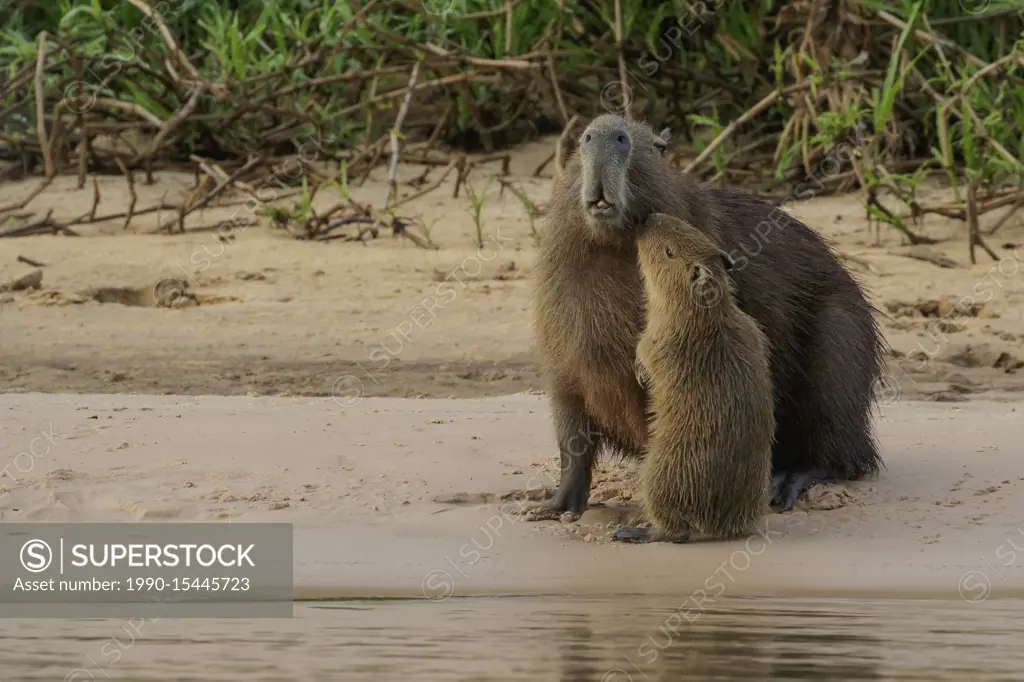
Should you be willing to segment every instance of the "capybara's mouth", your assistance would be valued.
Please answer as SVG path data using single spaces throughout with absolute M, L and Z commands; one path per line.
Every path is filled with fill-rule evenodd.
M 588 207 L 589 213 L 593 216 L 603 218 L 610 218 L 616 216 L 618 212 L 618 208 L 614 202 L 603 197 L 599 199 L 588 203 Z

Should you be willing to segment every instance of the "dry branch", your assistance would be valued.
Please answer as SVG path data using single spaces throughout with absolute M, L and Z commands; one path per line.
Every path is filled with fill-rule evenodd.
M 20 210 L 24 208 L 33 200 L 38 196 L 53 182 L 53 176 L 46 176 L 34 190 L 24 199 L 20 201 L 0 207 L 0 216 L 6 213 Z
M 184 106 L 169 119 L 161 125 L 160 129 L 141 158 L 153 156 L 160 147 L 165 139 L 171 132 L 194 112 L 198 104 L 200 96 L 204 93 L 204 87 L 200 84 L 192 93 L 189 99 Z
M 392 156 L 388 174 L 388 185 L 382 212 L 387 213 L 393 196 L 397 198 L 397 171 L 400 155 L 399 135 L 409 107 L 419 74 L 421 62 L 417 61 L 414 65 L 406 92 L 394 126 L 389 134 Z M 377 237 L 380 224 L 379 219 L 374 222 L 369 231 L 373 238 Z M 393 229 L 402 230 L 396 223 Z
M 48 36 L 46 30 L 39 33 L 38 40 L 39 44 L 34 83 L 35 91 L 36 117 L 37 133 L 44 164 L 44 178 L 53 178 L 55 171 L 52 158 L 51 145 L 46 133 L 44 116 L 45 108 L 45 101 L 43 83 L 43 77 L 46 58 L 46 44 Z
M 19 262 L 24 263 L 33 267 L 41 268 L 46 266 L 42 263 L 29 258 L 22 255 L 18 255 L 16 260 Z
M 128 169 L 120 159 L 116 159 L 119 168 L 126 178 L 130 196 L 130 201 L 124 225 L 122 229 L 127 230 L 134 215 L 134 211 L 137 201 L 137 195 L 135 189 L 133 173 Z

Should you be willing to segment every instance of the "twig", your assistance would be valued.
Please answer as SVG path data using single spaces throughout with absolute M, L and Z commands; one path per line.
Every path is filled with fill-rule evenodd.
M 153 124 L 154 126 L 161 127 L 164 122 L 158 117 L 137 104 L 106 98 L 99 98 L 94 101 L 94 106 L 118 110 L 133 114 Z
M 91 149 L 88 125 L 85 120 L 84 112 L 79 105 L 74 110 L 76 126 L 80 132 L 81 139 L 76 150 L 78 163 L 77 189 L 82 189 L 85 185 L 89 159 L 91 155 Z M 76 90 L 75 95 L 77 103 L 81 105 L 83 96 L 84 72 L 81 61 L 77 57 L 72 45 L 57 36 L 50 37 L 68 53 L 68 58 L 73 68 L 75 75 Z
M 977 200 L 976 196 L 977 186 L 976 182 L 972 181 L 968 184 L 967 195 L 967 204 L 966 208 L 968 228 L 969 258 L 972 265 L 976 263 L 974 249 L 977 242 L 975 237 L 978 230 Z
M 988 64 L 975 56 L 962 47 L 951 41 L 920 29 L 915 29 L 914 34 L 918 39 L 948 48 L 961 54 L 967 59 L 979 67 L 986 67 Z M 878 17 L 897 28 L 904 30 L 907 26 L 906 22 L 891 14 L 883 10 L 874 10 Z
M 467 71 L 416 84 L 415 90 L 423 90 L 468 82 L 499 85 L 501 80 L 495 76 L 486 76 L 479 73 Z M 344 108 L 337 112 L 337 116 L 348 116 L 365 108 L 365 107 L 401 97 L 405 95 L 406 88 L 400 88 L 386 92 L 364 101 Z
M 392 157 L 388 175 L 388 186 L 382 211 L 383 213 L 388 211 L 392 196 L 397 197 L 397 171 L 400 155 L 399 135 L 406 116 L 419 73 L 422 62 L 416 61 L 412 70 L 404 99 L 389 136 L 392 153 Z M 377 237 L 381 220 L 377 219 L 369 229 L 373 238 Z
M 618 60 L 619 72 L 619 78 L 622 90 L 625 98 L 623 104 L 623 115 L 628 120 L 632 120 L 632 104 L 627 76 L 627 72 L 624 55 L 623 34 L 623 24 L 621 4 L 621 0 L 614 0 L 615 24 L 615 36 L 616 42 L 615 46 Z
M 1012 205 L 1024 205 L 1024 190 L 1015 190 L 1009 193 L 989 199 L 985 204 L 979 201 L 978 212 L 979 217 L 1004 206 L 1011 206 L 1011 212 L 1007 215 L 1013 215 Z M 967 221 L 966 202 L 959 204 L 936 206 L 923 206 L 917 205 L 915 210 L 918 215 L 932 213 L 956 220 Z M 903 220 L 914 217 L 914 212 L 900 216 Z
M 534 170 L 532 174 L 533 177 L 539 177 L 543 170 L 555 159 L 556 153 L 555 151 L 552 151 Z
M 423 236 L 409 230 L 403 221 L 402 227 L 393 227 L 394 234 L 400 234 L 411 241 L 420 248 L 428 250 L 438 250 L 439 246 L 434 243 Z M 397 218 L 395 222 L 399 222 Z
M 43 76 L 45 68 L 46 54 L 46 44 L 49 34 L 43 30 L 39 34 L 39 43 L 34 81 L 37 123 L 37 133 L 44 164 L 44 178 L 54 178 L 54 169 L 50 145 L 45 128 L 45 99 L 43 87 Z
M 93 201 L 90 212 L 88 214 L 88 222 L 93 222 L 95 218 L 95 214 L 101 199 L 99 186 L 97 178 L 93 175 Z
M 377 60 L 370 86 L 369 96 L 371 99 L 376 96 L 380 78 L 381 69 L 386 55 L 382 53 Z M 367 166 L 366 171 L 359 180 L 359 186 L 362 187 L 370 176 L 372 170 L 375 166 L 380 153 L 380 147 L 379 145 L 374 148 L 374 153 L 370 163 Z M 369 133 L 373 130 L 374 108 L 368 107 L 366 113 L 366 118 L 365 129 Z
M 425 195 L 437 189 L 445 180 L 448 176 L 458 165 L 458 161 L 453 158 L 449 163 L 442 175 L 433 183 L 429 186 L 424 188 L 417 192 L 402 199 L 396 201 L 391 205 L 392 211 L 399 206 L 405 204 Z
M 567 124 L 569 120 L 569 115 L 558 81 L 557 73 L 555 69 L 554 59 L 549 52 L 546 59 L 547 63 L 549 78 L 551 85 L 560 114 L 562 118 L 563 125 Z
M 995 261 L 999 260 L 998 256 L 990 249 L 981 236 L 979 228 L 977 193 L 977 182 L 971 181 L 968 186 L 967 195 L 967 213 L 969 249 L 970 260 L 972 264 L 976 263 L 974 251 L 974 246 L 979 246 Z
M 512 50 L 513 18 L 513 5 L 511 0 L 505 0 L 505 46 L 504 53 L 506 57 L 511 54 Z
M 459 16 L 460 21 L 465 21 L 478 20 L 499 17 L 508 10 L 503 9 L 501 10 L 483 11 L 479 12 L 463 14 Z M 524 0 L 511 0 L 508 7 L 514 7 L 522 2 Z
M 1008 63 L 1015 60 L 1017 56 L 1014 52 L 1003 57 L 998 60 L 981 68 L 974 74 L 964 82 L 960 89 L 962 96 L 968 92 L 975 84 L 979 80 L 991 72 L 1004 67 Z
M 458 55 L 457 59 L 477 67 L 493 68 L 516 69 L 532 71 L 542 68 L 542 64 L 520 59 L 493 59 L 481 58 L 465 55 Z M 417 45 L 418 48 L 444 58 L 457 58 L 450 51 L 433 44 L 426 43 Z M 364 25 L 378 33 L 386 36 L 391 40 L 398 43 L 408 42 L 400 36 L 364 21 Z
M 984 240 L 980 233 L 981 232 L 975 232 L 975 243 L 985 251 L 990 257 L 994 261 L 998 261 L 1000 260 L 998 256 L 987 244 Z
M 981 206 L 979 212 L 979 216 L 988 212 L 1016 202 L 1024 199 L 1024 190 L 1019 190 L 998 198 L 989 201 Z
M 758 115 L 774 103 L 782 91 L 774 90 L 737 119 L 728 124 L 710 144 L 690 163 L 683 169 L 682 173 L 690 173 L 700 164 L 710 157 L 719 146 L 735 133 L 739 127 Z
M 22 255 L 17 255 L 17 261 L 31 266 L 39 268 L 45 267 L 45 264 L 42 263 L 29 258 Z
M 453 190 L 452 198 L 457 198 L 462 185 L 467 182 L 468 176 L 472 169 L 472 164 L 468 162 L 466 154 L 464 152 L 458 156 L 456 163 L 457 174 L 455 184 Z
M 195 88 L 189 99 L 182 108 L 169 118 L 166 122 L 162 124 L 159 131 L 152 141 L 145 153 L 135 160 L 138 161 L 145 157 L 152 157 L 160 147 L 167 136 L 171 132 L 195 111 L 200 97 L 204 91 L 204 87 L 200 85 Z
M 533 217 L 542 217 L 545 212 L 544 208 L 538 206 L 531 200 L 527 197 L 523 191 L 507 180 L 499 176 L 497 179 L 504 189 L 506 188 L 523 203 L 530 207 Z
M 196 85 L 203 84 L 213 93 L 218 100 L 222 100 L 227 96 L 222 85 L 214 85 L 203 78 L 180 49 L 160 14 L 143 0 L 127 0 L 155 23 L 164 41 L 179 64 L 185 69 Z
M 31 223 L 5 231 L 0 231 L 0 237 L 14 237 L 35 235 L 49 232 L 55 234 L 59 231 L 72 236 L 78 236 L 71 231 L 61 227 L 52 220 L 53 209 L 49 209 L 43 218 Z
M 875 207 L 879 211 L 889 218 L 889 224 L 906 236 L 911 245 L 926 244 L 933 244 L 937 241 L 927 236 L 920 236 L 914 233 L 902 223 L 902 220 L 896 216 L 879 201 L 875 187 L 868 190 L 868 196 L 866 200 L 866 205 Z
M 99 223 L 117 219 L 122 219 L 127 216 L 127 212 L 119 212 L 115 213 L 97 216 L 90 218 L 87 212 L 66 224 L 69 226 L 93 223 Z M 161 204 L 156 206 L 134 211 L 134 216 L 138 216 L 157 212 L 159 220 L 159 213 L 164 210 L 177 210 L 178 206 L 165 204 L 161 200 Z
M 449 102 L 441 116 L 438 120 L 437 124 L 425 144 L 425 148 L 431 148 L 435 143 L 444 130 L 443 126 L 447 123 L 449 118 L 456 107 L 456 102 Z
M 186 215 L 195 211 L 203 208 L 228 188 L 236 183 L 240 177 L 262 162 L 262 157 L 256 157 L 246 162 L 243 166 L 227 177 L 216 187 L 204 196 L 203 199 L 187 210 Z
M 1024 204 L 1024 195 L 1023 195 L 1011 206 L 1010 206 L 1003 216 L 987 231 L 986 236 L 993 236 L 1003 225 L 1009 221 Z
M 120 158 L 115 159 L 119 168 L 126 178 L 130 195 L 130 201 L 124 225 L 122 229 L 127 230 L 130 224 L 134 214 L 134 210 L 137 202 L 137 195 L 135 190 L 133 173 L 128 169 Z
M 25 199 L 0 207 L 0 215 L 6 213 L 23 209 L 34 199 L 46 189 L 53 182 L 53 177 L 45 177 L 40 183 Z
M 54 165 L 54 170 L 55 174 L 59 169 L 58 146 L 62 139 L 62 116 L 65 105 L 63 96 L 54 106 L 52 117 L 52 121 L 51 130 L 48 138 L 49 140 L 51 158 L 57 159 Z
M 359 186 L 363 186 L 373 171 L 376 167 L 385 147 L 386 147 L 389 141 L 387 136 L 381 138 L 371 146 L 372 151 L 368 162 L 365 171 L 359 181 Z M 367 152 L 371 151 L 368 148 Z

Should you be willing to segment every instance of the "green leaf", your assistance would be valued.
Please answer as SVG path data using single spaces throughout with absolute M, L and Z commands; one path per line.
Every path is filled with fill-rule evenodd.
M 874 129 L 876 133 L 881 133 L 889 119 L 897 94 L 901 88 L 904 77 L 911 67 L 925 52 L 927 48 L 921 52 L 897 78 L 897 73 L 904 44 L 914 28 L 923 0 L 919 2 L 915 3 L 904 28 L 901 32 L 895 49 L 890 59 L 881 97 L 875 96 Z

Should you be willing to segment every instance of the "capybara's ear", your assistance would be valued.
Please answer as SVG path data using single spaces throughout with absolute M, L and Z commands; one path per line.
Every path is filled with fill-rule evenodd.
M 720 250 L 719 254 L 722 261 L 723 267 L 726 272 L 730 271 L 734 268 L 735 264 L 734 260 L 729 254 L 725 252 Z
M 670 137 L 670 129 L 666 127 L 661 132 L 654 140 L 654 144 L 655 148 L 660 154 L 664 155 L 665 151 L 667 150 Z

